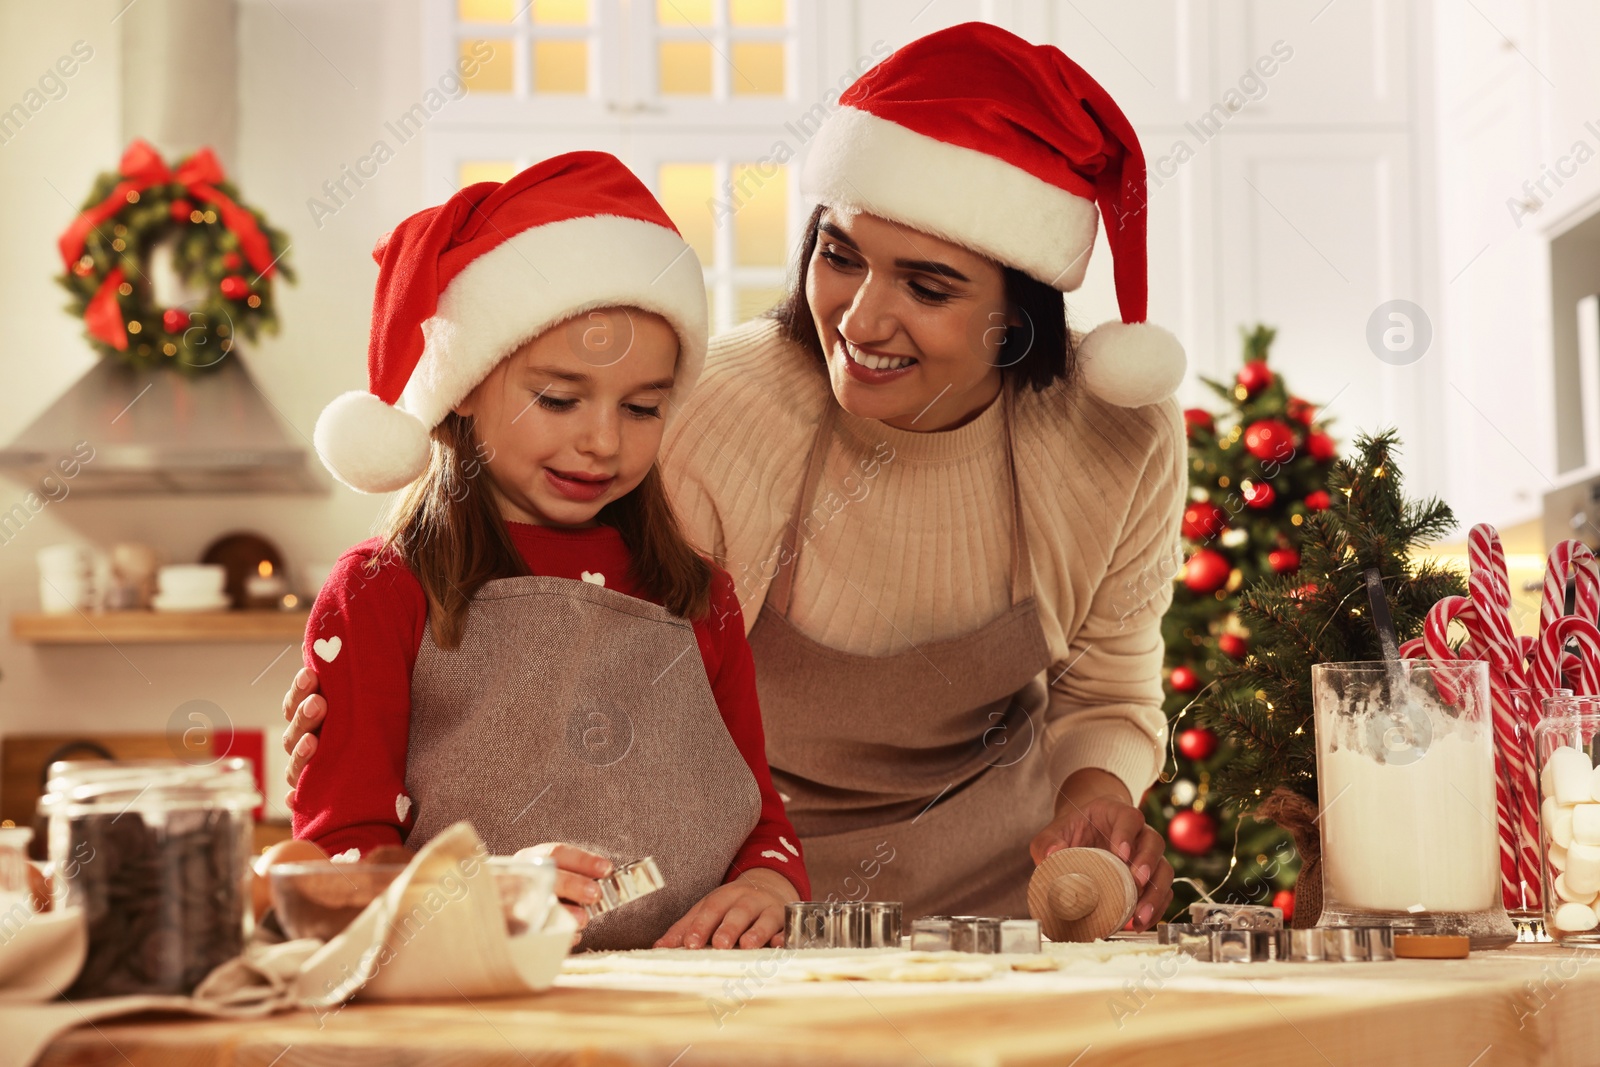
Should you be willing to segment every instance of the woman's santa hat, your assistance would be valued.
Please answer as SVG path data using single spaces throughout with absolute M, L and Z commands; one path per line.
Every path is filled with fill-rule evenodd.
M 1139 407 L 1171 396 L 1182 380 L 1186 359 L 1175 336 L 1147 322 L 1145 159 L 1132 126 L 1106 91 L 1057 48 L 1035 45 L 990 24 L 967 23 L 925 36 L 896 51 L 847 90 L 811 145 L 802 176 L 802 191 L 829 206 L 866 211 L 962 245 L 1067 293 L 1081 285 L 1095 239 L 1097 218 L 1105 222 L 1122 322 L 1108 322 L 1090 332 L 1077 350 L 1088 389 L 1114 404 Z
M 701 264 L 647 188 L 615 157 L 601 152 L 576 152 L 545 160 L 503 183 L 481 182 L 462 189 L 444 204 L 412 215 L 379 241 L 372 254 L 379 265 L 368 351 L 369 391 L 347 392 L 331 402 L 318 419 L 313 440 L 323 462 L 340 481 L 364 493 L 387 492 L 407 485 L 425 471 L 430 457 L 430 431 L 508 355 L 548 328 L 595 308 L 629 306 L 660 314 L 674 329 L 680 342 L 673 397 L 680 403 L 702 372 L 707 344 L 707 308 Z

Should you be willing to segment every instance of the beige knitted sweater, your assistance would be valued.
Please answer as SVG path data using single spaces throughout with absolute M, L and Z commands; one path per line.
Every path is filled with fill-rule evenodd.
M 1136 802 L 1162 766 L 1166 743 L 1160 626 L 1182 558 L 1178 530 L 1187 487 L 1185 434 L 1176 400 L 1125 410 L 1058 383 L 1042 393 L 1024 388 L 1016 406 L 1015 446 L 1024 519 L 1032 554 L 1037 607 L 1053 660 L 1043 745 L 1057 783 L 1081 767 L 1105 768 L 1124 780 Z M 879 656 L 970 632 L 1009 608 L 1010 502 L 1005 467 L 1003 404 L 996 402 L 969 423 L 949 431 L 909 432 L 840 412 L 809 523 L 800 543 L 791 610 L 791 622 L 812 640 L 852 653 Z M 784 526 L 797 502 L 809 447 L 824 404 L 835 402 L 821 365 L 763 319 L 714 339 L 703 378 L 670 423 L 662 453 L 667 483 L 690 536 L 730 571 L 738 589 L 747 630 L 754 625 L 775 570 Z

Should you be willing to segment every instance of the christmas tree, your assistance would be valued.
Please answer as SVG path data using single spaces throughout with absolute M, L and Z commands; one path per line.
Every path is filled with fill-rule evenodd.
M 1335 463 L 1328 478 L 1332 506 L 1312 514 L 1301 524 L 1299 573 L 1266 576 L 1245 585 L 1238 617 L 1253 635 L 1249 655 L 1217 676 L 1216 685 L 1195 702 L 1195 719 L 1230 743 L 1235 755 L 1211 774 L 1211 795 L 1225 806 L 1267 817 L 1293 833 L 1296 849 L 1306 865 L 1297 888 L 1295 925 L 1311 925 L 1320 911 L 1320 876 L 1313 872 L 1320 854 L 1316 825 L 1317 793 L 1311 666 L 1316 663 L 1383 659 L 1380 638 L 1372 620 L 1365 575 L 1370 568 L 1378 571 L 1399 642 L 1420 635 L 1427 612 L 1441 597 L 1466 594 L 1464 578 L 1435 561 L 1412 562 L 1411 553 L 1451 532 L 1456 522 L 1448 506 L 1436 499 L 1410 503 L 1402 495 L 1402 475 L 1395 463 L 1397 436 L 1389 432 L 1357 438 L 1353 457 Z
M 1230 900 L 1291 905 L 1280 893 L 1291 886 L 1298 866 L 1286 837 L 1277 827 L 1252 820 L 1239 821 L 1237 808 L 1218 801 L 1212 779 L 1236 758 L 1236 747 L 1196 720 L 1188 709 L 1198 694 L 1212 695 L 1232 683 L 1219 678 L 1248 656 L 1255 638 L 1236 615 L 1241 593 L 1266 576 L 1294 575 L 1300 566 L 1299 540 L 1307 518 L 1330 507 L 1325 479 L 1338 450 L 1312 405 L 1292 395 L 1267 363 L 1276 330 L 1260 324 L 1243 330 L 1243 365 L 1232 384 L 1202 378 L 1230 407 L 1221 417 L 1196 407 L 1184 413 L 1189 442 L 1191 492 L 1181 523 L 1187 561 L 1163 625 L 1167 673 L 1165 709 L 1173 732 L 1175 769 L 1146 796 L 1146 817 L 1169 841 L 1168 857 L 1177 873 Z M 1199 891 L 1179 881 L 1170 915 L 1183 912 Z

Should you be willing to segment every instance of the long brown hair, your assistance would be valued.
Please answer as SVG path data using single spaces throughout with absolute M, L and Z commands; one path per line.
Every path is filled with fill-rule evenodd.
M 1000 264 L 1007 303 L 1024 317 L 1023 326 L 1007 326 L 1001 365 L 1002 373 L 1041 392 L 1059 379 L 1071 385 L 1076 373 L 1077 356 L 1072 336 L 1067 326 L 1065 296 L 1051 286 L 1015 268 Z M 779 323 L 782 333 L 824 364 L 826 359 L 806 293 L 807 273 L 818 241 L 819 225 L 828 205 L 818 204 L 803 231 L 787 294 L 768 315 Z
M 384 521 L 382 555 L 397 554 L 419 580 L 427 598 L 433 641 L 443 650 L 459 646 L 470 601 L 482 585 L 491 580 L 530 574 L 501 517 L 474 432 L 472 417 L 451 413 L 432 431 L 432 448 L 428 470 L 397 497 Z M 653 465 L 639 487 L 599 510 L 597 521 L 616 529 L 631 554 L 631 578 L 672 613 L 694 620 L 709 613 L 712 568 L 689 544 L 669 500 L 659 466 Z

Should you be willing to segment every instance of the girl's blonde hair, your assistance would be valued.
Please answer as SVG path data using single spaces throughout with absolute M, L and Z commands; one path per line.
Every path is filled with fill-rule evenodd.
M 487 581 L 530 574 L 496 504 L 474 435 L 472 417 L 449 413 L 433 431 L 430 461 L 425 473 L 398 495 L 384 521 L 382 557 L 395 552 L 417 577 L 427 597 L 433 640 L 442 650 L 458 647 L 463 632 L 467 609 L 477 590 Z M 693 620 L 709 613 L 712 567 L 688 542 L 670 502 L 658 464 L 633 491 L 601 508 L 597 520 L 618 530 L 632 557 L 631 575 L 635 583 L 674 614 Z

